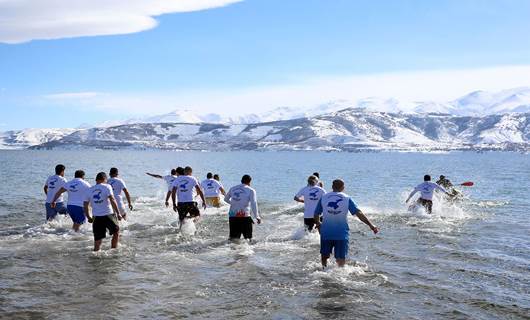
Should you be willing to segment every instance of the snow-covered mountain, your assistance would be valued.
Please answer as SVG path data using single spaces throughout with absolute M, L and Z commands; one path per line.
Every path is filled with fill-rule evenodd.
M 440 113 L 461 116 L 481 116 L 493 114 L 516 113 L 525 113 L 530 112 L 530 87 L 521 87 L 493 93 L 485 91 L 475 91 L 454 100 L 446 102 L 424 101 L 402 101 L 392 98 L 368 97 L 355 101 L 337 100 L 311 107 L 294 107 L 284 106 L 260 113 L 251 113 L 235 116 L 212 113 L 203 114 L 189 109 L 176 110 L 165 114 L 117 121 L 106 121 L 95 126 L 97 127 L 107 127 L 137 123 L 206 123 L 229 124 L 247 124 L 285 120 L 316 116 L 348 108 L 358 108 L 372 111 L 394 113 L 398 112 L 423 114 L 428 113 Z
M 491 115 L 481 117 L 459 116 L 440 114 L 415 114 L 375 112 L 357 108 L 350 108 L 340 111 L 318 116 L 252 124 L 161 123 L 141 123 L 77 131 L 60 139 L 32 147 L 36 149 L 71 148 L 130 148 L 143 149 L 148 148 L 186 150 L 342 150 L 348 151 L 387 150 L 417 151 L 494 149 L 530 151 L 530 113 Z
M 22 130 L 17 130 L 2 132 L 0 132 L 0 149 L 15 149 L 26 148 L 31 146 L 38 145 L 63 138 L 63 137 L 76 131 L 76 129 L 24 129 Z

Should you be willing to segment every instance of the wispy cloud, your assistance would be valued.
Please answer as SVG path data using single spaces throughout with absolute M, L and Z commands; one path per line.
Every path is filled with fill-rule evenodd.
M 205 10 L 225 6 L 243 0 L 115 0 L 111 1 L 105 0 L 78 0 L 74 1 L 54 0 L 1 0 L 0 5 L 0 42 L 7 43 L 20 43 L 38 39 L 54 39 L 87 36 L 125 34 L 138 32 L 157 27 L 156 17 L 164 14 Z
M 354 101 L 368 97 L 395 98 L 405 102 L 416 101 L 426 101 L 445 102 L 456 98 L 475 90 L 495 91 L 522 86 L 530 86 L 530 66 L 507 66 L 493 68 L 454 70 L 438 70 L 346 76 L 340 77 L 313 77 L 301 79 L 294 79 L 290 85 L 228 89 L 194 89 L 183 92 L 159 93 L 126 93 L 122 92 L 110 93 L 92 92 L 60 93 L 47 95 L 42 103 L 49 105 L 51 99 L 54 105 L 62 104 L 71 107 L 87 107 L 110 113 L 134 115 L 161 113 L 178 109 L 192 109 L 202 112 L 213 112 L 230 115 L 254 112 L 263 112 L 279 106 L 299 107 L 301 110 L 331 101 L 340 100 Z

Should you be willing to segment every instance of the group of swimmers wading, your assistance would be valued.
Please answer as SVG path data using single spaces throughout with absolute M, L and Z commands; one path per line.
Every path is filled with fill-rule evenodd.
M 118 168 L 111 168 L 108 180 L 106 173 L 101 172 L 96 175 L 96 183 L 93 187 L 84 179 L 85 173 L 81 170 L 75 171 L 74 179 L 67 181 L 64 177 L 65 165 L 56 165 L 55 173 L 46 180 L 44 191 L 46 195 L 46 220 L 51 221 L 59 214 L 69 214 L 73 222 L 73 228 L 76 232 L 86 220 L 92 224 L 94 239 L 94 251 L 100 250 L 102 241 L 108 232 L 112 236 L 111 247 L 116 249 L 119 239 L 119 220 L 126 219 L 127 213 L 121 196 L 124 192 L 130 210 L 133 209 L 131 198 L 124 181 L 118 177 Z M 221 207 L 221 195 L 229 206 L 229 238 L 233 240 L 242 238 L 252 240 L 254 223 L 261 224 L 262 220 L 258 208 L 256 192 L 251 186 L 252 178 L 245 174 L 241 179 L 241 183 L 231 188 L 226 192 L 217 174 L 208 173 L 205 180 L 200 183 L 193 175 L 193 169 L 189 167 L 171 169 L 170 174 L 165 176 L 151 173 L 145 173 L 152 177 L 165 180 L 167 187 L 167 192 L 165 196 L 165 206 L 169 207 L 171 198 L 174 211 L 178 213 L 181 227 L 187 218 L 196 221 L 200 216 L 200 208 Z M 317 172 L 307 178 L 307 185 L 294 196 L 294 200 L 304 204 L 304 225 L 310 233 L 316 228 L 320 234 L 320 249 L 322 266 L 326 266 L 332 252 L 339 267 L 344 265 L 348 251 L 349 230 L 348 215 L 352 214 L 368 226 L 376 235 L 379 231 L 358 207 L 351 197 L 345 193 L 345 182 L 339 178 L 332 182 L 332 191 L 326 192 Z M 418 185 L 408 197 L 406 203 L 417 192 L 422 193 L 417 202 L 426 208 L 427 212 L 431 213 L 433 194 L 436 189 L 449 195 L 442 185 L 451 183 L 442 176 L 440 183 L 432 183 L 430 176 L 426 175 L 422 184 Z M 65 207 L 63 193 L 68 193 L 67 205 Z M 195 200 L 197 195 L 201 200 L 201 207 Z

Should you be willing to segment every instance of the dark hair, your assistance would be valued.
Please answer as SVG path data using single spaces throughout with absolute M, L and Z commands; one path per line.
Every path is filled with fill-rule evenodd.
M 191 174 L 193 170 L 192 167 L 188 166 L 187 165 L 184 169 L 184 174 Z
M 211 179 L 213 176 L 214 175 L 213 174 L 211 172 L 207 173 L 207 177 L 206 175 L 207 179 Z
M 431 176 L 429 175 L 424 175 L 424 181 L 431 181 Z
M 112 178 L 112 176 L 117 176 L 118 174 L 118 169 L 114 167 L 113 166 L 110 170 L 109 174 Z
M 317 184 L 318 180 L 318 178 L 316 176 L 312 175 L 308 177 L 308 181 L 307 179 L 309 185 L 313 186 Z
M 96 181 L 101 181 L 106 179 L 107 177 L 106 173 L 104 172 L 99 172 L 96 176 Z
M 179 175 L 184 175 L 184 168 L 180 167 L 177 167 L 176 169 L 176 173 Z
M 320 178 L 320 176 L 318 172 L 314 172 L 312 175 L 318 178 Z
M 445 180 L 445 176 L 444 175 L 440 175 L 439 179 L 443 180 L 444 178 Z
M 215 180 L 219 181 L 220 180 L 220 176 L 218 174 L 214 174 L 213 177 Z
M 244 175 L 243 176 L 241 180 L 241 183 L 245 184 L 249 184 L 250 183 L 252 179 L 250 175 L 246 174 Z
M 64 172 L 66 168 L 65 167 L 65 166 L 61 164 L 57 164 L 59 165 L 56 165 L 55 170 L 55 174 L 59 175 Z
M 77 178 L 84 178 L 85 174 L 86 173 L 82 170 L 79 170 L 75 171 L 74 177 Z
M 171 175 L 175 175 L 177 173 L 176 169 L 171 169 Z
M 344 181 L 340 179 L 335 179 L 332 184 L 332 187 L 333 191 L 338 191 L 344 187 Z

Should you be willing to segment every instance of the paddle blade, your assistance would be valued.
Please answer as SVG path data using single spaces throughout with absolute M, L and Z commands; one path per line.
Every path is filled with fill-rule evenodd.
M 462 182 L 461 186 L 465 186 L 470 187 L 474 185 L 474 182 L 468 181 L 463 183 Z

